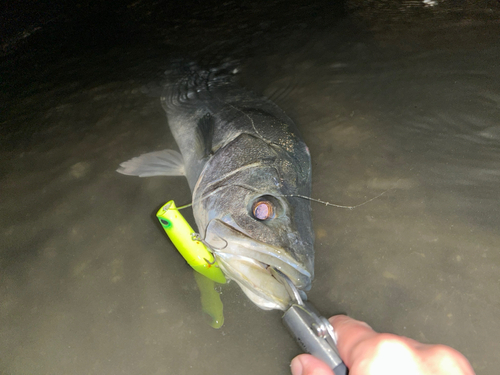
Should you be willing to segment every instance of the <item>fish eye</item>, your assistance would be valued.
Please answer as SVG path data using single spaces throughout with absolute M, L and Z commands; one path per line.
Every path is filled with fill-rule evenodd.
M 250 212 L 253 218 L 260 221 L 264 221 L 275 218 L 278 214 L 279 216 L 280 206 L 279 201 L 274 197 L 267 195 L 257 198 L 253 203 Z
M 258 201 L 254 203 L 252 210 L 253 215 L 257 220 L 261 220 L 262 221 L 267 220 L 273 217 L 274 215 L 274 211 L 273 206 L 270 201 L 266 201 L 262 200 L 264 201 Z

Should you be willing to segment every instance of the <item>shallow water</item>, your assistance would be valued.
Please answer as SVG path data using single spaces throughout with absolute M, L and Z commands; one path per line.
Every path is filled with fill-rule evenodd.
M 313 159 L 313 197 L 346 206 L 364 205 L 349 209 L 312 204 L 316 239 L 316 275 L 309 298 L 326 316 L 341 312 L 369 322 L 376 330 L 398 333 L 424 342 L 449 344 L 467 356 L 478 374 L 495 374 L 499 366 L 500 306 L 500 201 L 497 194 L 500 181 L 500 104 L 498 23 L 481 19 L 436 23 L 431 19 L 393 30 L 364 29 L 347 19 L 328 28 L 314 28 L 305 24 L 287 29 L 253 33 L 251 38 L 221 42 L 214 49 L 241 60 L 241 83 L 274 99 L 299 125 Z M 4 60 L 2 67 L 9 73 L 3 103 L 0 197 L 2 241 L 0 299 L 0 372 L 11 374 L 86 374 L 90 373 L 161 374 L 218 374 L 289 373 L 289 360 L 300 351 L 280 322 L 280 312 L 258 310 L 233 283 L 221 287 L 225 316 L 225 326 L 215 331 L 204 321 L 194 277 L 153 218 L 160 205 L 173 198 L 179 205 L 190 201 L 188 183 L 182 178 L 132 178 L 115 173 L 118 163 L 145 152 L 174 147 L 158 98 L 144 94 L 143 84 L 164 68 L 164 62 L 173 56 L 172 48 L 155 43 L 123 45 L 91 54 L 72 54 L 36 65 L 36 52 L 19 57 Z

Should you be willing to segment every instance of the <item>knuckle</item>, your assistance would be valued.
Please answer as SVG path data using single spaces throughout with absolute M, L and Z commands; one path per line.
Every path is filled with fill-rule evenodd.
M 416 373 L 415 351 L 404 338 L 391 334 L 381 334 L 377 337 L 377 341 L 375 344 L 375 353 L 374 360 L 371 365 L 371 370 L 377 373 L 383 369 L 389 374 L 397 373 L 403 369 L 408 372 L 405 374 L 412 374 Z

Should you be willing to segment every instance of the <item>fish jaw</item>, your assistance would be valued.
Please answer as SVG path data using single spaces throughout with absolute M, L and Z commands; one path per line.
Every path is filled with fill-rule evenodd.
M 269 267 L 276 268 L 286 275 L 299 290 L 308 290 L 311 285 L 312 275 L 307 266 L 301 264 L 288 254 L 286 250 L 254 239 L 230 225 L 218 219 L 214 219 L 208 224 L 205 240 L 212 250 L 223 272 L 231 279 L 235 280 L 250 299 L 258 306 L 263 309 L 277 309 L 284 310 L 290 305 L 290 297 L 284 286 L 271 274 Z
M 279 281 L 272 276 L 264 264 L 250 258 L 244 257 L 240 257 L 229 254 L 217 253 L 218 264 L 227 277 L 235 281 L 252 302 L 262 309 L 267 310 L 277 309 L 285 311 L 291 303 L 290 297 L 285 288 Z

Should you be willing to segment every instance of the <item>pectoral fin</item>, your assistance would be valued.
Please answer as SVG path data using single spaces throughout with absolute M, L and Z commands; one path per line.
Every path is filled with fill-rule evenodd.
M 138 177 L 161 176 L 180 176 L 185 174 L 184 162 L 182 156 L 179 152 L 172 150 L 162 150 L 143 154 L 120 164 L 120 168 L 117 169 L 117 172 L 127 175 L 140 176 Z

